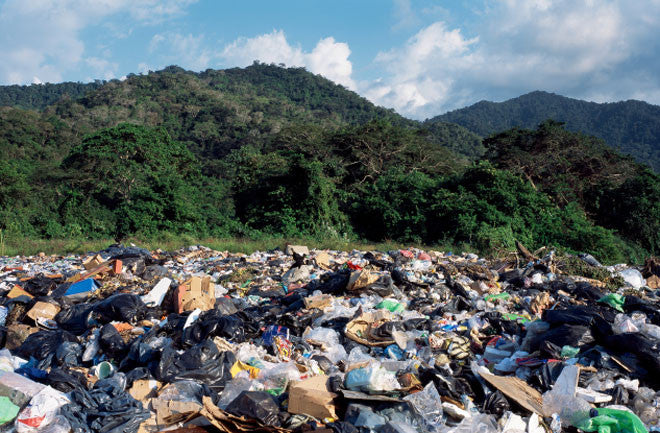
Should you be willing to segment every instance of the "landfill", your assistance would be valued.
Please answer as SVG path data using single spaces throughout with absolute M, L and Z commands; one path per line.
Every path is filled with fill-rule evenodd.
M 0 257 L 0 430 L 24 433 L 212 432 L 431 433 L 557 433 L 562 432 L 637 433 L 660 431 L 660 259 L 649 258 L 643 266 L 603 266 L 592 255 L 560 255 L 548 249 L 531 252 L 519 243 L 516 253 L 490 260 L 473 254 L 405 249 L 390 251 L 322 251 L 298 245 L 249 255 L 216 251 L 199 245 L 170 252 L 119 245 L 77 256 Z

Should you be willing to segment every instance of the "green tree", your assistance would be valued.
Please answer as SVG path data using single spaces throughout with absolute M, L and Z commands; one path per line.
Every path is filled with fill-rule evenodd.
M 86 137 L 80 145 L 76 147 L 64 162 L 63 167 L 70 175 L 65 192 L 66 197 L 62 206 L 66 224 L 76 223 L 91 233 L 110 234 L 120 238 L 133 233 L 154 233 L 161 230 L 186 231 L 197 231 L 203 223 L 203 216 L 196 211 L 197 204 L 201 201 L 201 192 L 196 187 L 200 181 L 199 165 L 192 153 L 183 145 L 172 140 L 165 130 L 127 124 L 101 130 Z

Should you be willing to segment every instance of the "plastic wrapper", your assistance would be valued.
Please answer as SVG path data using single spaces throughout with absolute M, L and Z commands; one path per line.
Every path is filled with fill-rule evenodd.
M 201 404 L 204 393 L 204 388 L 200 383 L 190 380 L 186 380 L 182 381 L 178 381 L 168 385 L 161 390 L 158 395 L 159 399 L 170 401 L 185 402 L 196 402 Z
M 615 334 L 629 333 L 633 333 L 640 332 L 638 328 L 635 324 L 632 319 L 624 314 L 617 314 L 615 318 L 614 323 L 612 329 Z
M 217 406 L 223 410 L 244 391 L 249 391 L 254 390 L 255 386 L 260 383 L 254 381 L 254 380 L 242 378 L 236 378 L 226 384 L 224 390 L 220 393 L 218 403 L 217 401 Z
M 347 354 L 345 348 L 339 343 L 339 336 L 335 330 L 328 328 L 314 328 L 303 334 L 303 338 L 309 341 L 310 340 L 324 343 L 325 350 L 320 352 L 334 363 L 336 363 L 347 358 Z
M 444 425 L 443 416 L 442 402 L 435 386 L 432 382 L 425 386 L 423 390 L 405 397 L 403 400 L 408 402 L 423 422 L 424 428 L 432 432 L 436 432 L 441 431 L 442 426 Z
M 591 409 L 591 405 L 583 399 L 576 397 L 567 395 L 563 395 L 557 392 L 550 391 L 543 394 L 543 406 L 545 413 L 555 413 L 559 415 L 563 426 L 574 426 L 589 417 L 589 413 Z
M 477 415 L 464 419 L 460 424 L 455 427 L 447 429 L 445 433 L 497 433 L 499 429 L 494 419 L 491 415 L 483 414 L 477 414 Z
M 20 368 L 28 362 L 26 360 L 16 356 L 13 356 L 8 349 L 2 349 L 0 352 L 0 371 L 10 371 L 12 372 Z
M 347 389 L 369 392 L 382 391 L 391 391 L 399 388 L 399 384 L 394 373 L 385 369 L 379 364 L 375 364 L 368 367 L 357 368 L 350 371 L 346 374 L 345 381 L 345 385 Z

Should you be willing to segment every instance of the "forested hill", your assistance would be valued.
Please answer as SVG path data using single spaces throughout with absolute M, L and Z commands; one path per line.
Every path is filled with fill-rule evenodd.
M 127 79 L 86 84 L 70 83 L 24 86 L 0 86 L 0 105 L 23 108 L 41 109 L 41 118 L 51 123 L 62 121 L 74 130 L 70 137 L 74 139 L 102 128 L 126 122 L 149 126 L 163 126 L 174 139 L 182 142 L 197 154 L 209 158 L 223 157 L 231 150 L 245 145 L 262 143 L 289 125 L 314 124 L 330 131 L 348 125 L 360 125 L 374 119 L 386 120 L 396 126 L 418 129 L 422 126 L 419 122 L 404 118 L 391 110 L 376 106 L 364 98 L 320 76 L 308 72 L 303 68 L 284 68 L 273 65 L 255 63 L 251 67 L 222 70 L 211 70 L 195 73 L 173 66 L 145 75 L 130 74 Z M 471 157 L 482 144 L 478 136 L 457 125 L 441 123 L 424 132 L 431 143 L 448 147 Z
M 102 80 L 89 83 L 83 83 L 67 82 L 55 84 L 48 83 L 44 84 L 18 85 L 0 86 L 0 106 L 7 106 L 28 109 L 40 110 L 64 98 L 76 99 L 102 86 L 104 83 Z
M 485 139 L 459 125 L 437 121 L 422 124 L 375 105 L 355 93 L 300 68 L 286 68 L 255 63 L 250 67 L 194 73 L 175 67 L 100 84 L 95 88 L 79 85 L 77 97 L 64 85 L 12 87 L 13 99 L 22 103 L 0 107 L 0 231 L 2 239 L 42 238 L 71 239 L 179 236 L 322 238 L 384 240 L 464 247 L 497 254 L 515 247 L 516 240 L 533 249 L 549 245 L 572 251 L 586 251 L 609 263 L 638 261 L 648 254 L 660 254 L 660 176 L 606 145 L 602 140 L 566 130 L 559 122 L 547 121 L 530 129 L 510 129 Z
M 612 103 L 600 103 L 588 102 L 541 91 L 536 91 L 499 103 L 481 101 L 471 106 L 443 114 L 427 121 L 426 125 L 432 125 L 436 122 L 449 122 L 456 123 L 484 137 L 496 132 L 515 127 L 532 128 L 547 119 L 565 122 L 567 129 L 602 138 L 609 145 L 651 166 L 656 172 L 660 172 L 660 106 L 634 100 Z

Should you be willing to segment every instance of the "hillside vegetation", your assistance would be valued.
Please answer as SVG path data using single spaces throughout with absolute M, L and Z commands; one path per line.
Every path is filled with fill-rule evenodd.
M 191 73 L 176 67 L 103 84 L 75 98 L 66 96 L 38 111 L 15 107 L 0 107 L 0 226 L 3 236 L 55 239 L 93 239 L 166 236 L 269 238 L 275 237 L 408 242 L 465 246 L 487 252 L 512 249 L 518 239 L 531 248 L 552 245 L 574 251 L 587 251 L 606 261 L 641 260 L 645 254 L 659 253 L 660 181 L 652 171 L 610 148 L 600 139 L 568 131 L 560 123 L 549 121 L 531 129 L 513 129 L 496 134 L 484 141 L 461 126 L 439 122 L 423 125 L 376 106 L 352 92 L 304 69 L 257 64 L 247 68 Z
M 588 134 L 602 139 L 610 146 L 626 154 L 633 156 L 637 161 L 650 165 L 656 172 L 660 172 L 660 106 L 634 100 L 612 103 L 596 103 L 573 99 L 546 92 L 537 91 L 499 103 L 483 101 L 468 107 L 446 113 L 424 122 L 429 128 L 437 122 L 449 122 L 458 124 L 483 137 L 511 128 L 533 128 L 547 119 L 564 122 L 568 130 Z

